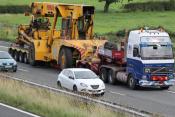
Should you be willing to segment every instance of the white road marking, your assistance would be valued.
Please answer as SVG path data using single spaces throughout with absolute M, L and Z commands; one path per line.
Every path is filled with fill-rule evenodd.
M 2 48 L 8 48 L 10 47 L 4 46 L 0 46 Z
M 0 103 L 0 106 L 4 106 L 5 107 L 19 112 L 33 117 L 40 117 L 40 116 L 27 112 L 16 108 L 5 104 Z
M 119 95 L 124 96 L 126 96 L 126 94 L 118 93 L 119 92 L 107 91 L 110 93 Z
M 175 94 L 175 92 L 173 91 L 167 91 L 170 93 Z
M 30 72 L 27 70 L 18 68 L 19 71 Z

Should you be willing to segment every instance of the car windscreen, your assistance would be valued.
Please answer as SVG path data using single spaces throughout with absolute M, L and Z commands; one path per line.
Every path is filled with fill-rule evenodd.
M 11 59 L 12 57 L 8 54 L 10 53 L 4 52 L 0 52 L 0 59 Z
M 75 77 L 77 79 L 95 79 L 99 77 L 93 72 L 91 71 L 74 71 Z

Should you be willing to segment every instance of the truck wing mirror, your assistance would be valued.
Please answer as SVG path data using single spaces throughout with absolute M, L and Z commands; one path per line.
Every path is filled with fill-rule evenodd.
M 133 57 L 140 57 L 138 48 L 134 48 L 133 51 Z

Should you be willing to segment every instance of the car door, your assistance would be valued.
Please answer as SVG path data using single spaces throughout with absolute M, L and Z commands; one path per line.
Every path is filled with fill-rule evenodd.
M 73 90 L 74 80 L 75 80 L 73 72 L 70 70 L 69 72 L 67 84 L 69 89 L 72 90 Z
M 66 84 L 68 77 L 69 71 L 68 70 L 64 70 L 59 77 L 60 77 L 60 81 L 63 88 L 64 86 L 66 89 Z
M 67 89 L 72 90 L 72 88 L 70 88 L 70 86 L 71 78 L 70 80 L 71 75 L 71 71 L 69 70 L 66 71 L 66 76 L 64 78 L 64 87 Z

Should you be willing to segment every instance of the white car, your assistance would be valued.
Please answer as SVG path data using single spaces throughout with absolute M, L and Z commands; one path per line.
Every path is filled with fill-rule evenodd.
M 9 53 L 4 51 L 0 51 L 0 70 L 2 71 L 3 70 L 7 70 L 5 71 L 9 70 L 13 70 L 11 71 L 15 72 L 17 71 L 17 62 L 13 59 Z
M 58 75 L 57 84 L 62 87 L 68 89 L 72 91 L 79 92 L 81 92 L 91 94 L 98 94 L 102 96 L 103 94 L 104 96 L 105 90 L 105 86 L 102 80 L 92 71 L 88 69 L 80 68 L 71 68 L 67 69 L 62 70 L 62 72 Z

